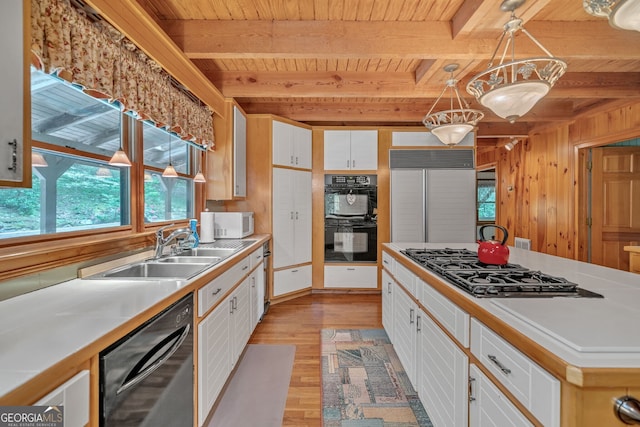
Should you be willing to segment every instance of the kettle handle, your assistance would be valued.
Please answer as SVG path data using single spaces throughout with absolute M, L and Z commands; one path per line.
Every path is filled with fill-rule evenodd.
M 508 238 L 508 232 L 506 228 L 499 225 L 487 224 L 480 227 L 479 232 L 482 241 L 486 241 L 486 240 L 484 236 L 483 231 L 486 227 L 493 227 L 502 230 L 503 234 L 503 239 L 501 243 L 499 244 L 503 245 L 505 244 Z

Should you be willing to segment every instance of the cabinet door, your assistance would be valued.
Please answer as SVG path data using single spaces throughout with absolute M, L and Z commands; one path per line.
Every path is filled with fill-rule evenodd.
M 292 170 L 288 172 L 290 176 L 289 180 L 293 181 L 294 189 L 293 198 L 294 196 L 294 229 L 293 260 L 292 264 L 299 264 L 311 262 L 311 254 L 312 247 L 311 243 L 312 237 L 312 198 L 311 194 L 312 186 L 312 176 L 311 172 L 299 171 Z
M 468 409 L 468 395 L 467 391 L 468 383 L 468 358 L 446 334 L 442 332 L 433 320 L 420 309 L 417 320 L 418 332 L 417 364 L 418 378 L 418 394 L 430 418 L 435 426 L 463 427 L 467 425 Z
M 328 130 L 324 132 L 324 170 L 351 170 L 351 165 L 350 153 L 351 151 L 350 146 L 351 132 L 343 130 Z
M 235 106 L 233 108 L 233 136 L 234 158 L 234 196 L 239 197 L 246 197 L 246 188 L 247 184 L 246 173 L 246 132 L 246 118 L 242 112 Z
M 231 323 L 231 346 L 232 352 L 231 356 L 232 368 L 236 363 L 251 335 L 252 330 L 251 325 L 250 283 L 248 276 L 232 294 L 230 303 Z
M 365 131 L 351 131 L 351 140 L 350 151 L 351 163 L 350 168 L 353 170 L 378 170 L 378 132 L 375 130 L 367 130 Z
M 64 427 L 81 427 L 85 426 L 89 423 L 90 393 L 90 374 L 89 370 L 83 370 L 49 394 L 34 404 L 40 406 L 64 406 Z M 14 425 L 24 425 L 19 422 Z
M 272 121 L 272 156 L 273 154 L 272 162 L 274 165 L 289 166 L 293 165 L 293 155 L 291 147 L 292 130 L 290 125 L 279 121 Z
M 289 170 L 280 168 L 273 168 L 273 190 L 272 194 L 273 200 L 273 268 L 278 268 L 294 264 L 295 255 L 294 244 L 294 230 L 293 225 L 295 212 L 293 204 L 294 183 Z
M 252 331 L 253 331 L 262 317 L 264 312 L 265 284 L 265 276 L 262 263 L 261 262 L 251 275 L 251 302 L 252 312 L 251 319 Z
M 224 384 L 231 370 L 231 358 L 229 330 L 230 322 L 230 298 L 227 298 L 204 319 L 198 326 L 198 425 L 203 425 Z
M 298 267 L 277 271 L 274 272 L 274 279 L 273 290 L 274 296 L 279 296 L 300 290 L 311 287 L 312 273 L 311 265 Z
M 395 342 L 395 338 L 393 326 L 393 311 L 394 305 L 393 280 L 387 272 L 383 270 L 382 275 L 382 323 L 385 330 L 391 341 L 391 342 Z
M 292 137 L 292 143 L 294 154 L 294 158 L 295 166 L 301 168 L 308 169 L 312 169 L 312 130 L 301 127 L 293 126 Z
M 30 39 L 29 35 L 23 35 L 26 29 L 30 28 L 30 0 L 23 1 L 5 1 L 2 5 L 2 13 L 0 17 L 0 49 L 2 53 L 3 65 L 0 71 L 0 92 L 2 96 L 3 107 L 0 116 L 0 158 L 2 162 L 0 168 L 0 186 L 31 187 L 31 164 L 30 157 L 31 153 L 30 104 L 30 81 L 26 73 L 29 69 L 27 52 Z M 15 167 L 13 161 L 15 152 Z
M 524 426 L 532 426 L 532 424 L 474 364 L 470 364 L 469 387 L 470 392 L 469 401 L 469 427 L 478 427 L 511 426 L 517 427 Z
M 416 305 L 411 299 L 399 286 L 394 283 L 394 288 L 392 292 L 394 293 L 394 334 L 395 336 L 394 347 L 402 365 L 404 368 L 413 386 L 416 384 L 415 367 L 416 341 Z

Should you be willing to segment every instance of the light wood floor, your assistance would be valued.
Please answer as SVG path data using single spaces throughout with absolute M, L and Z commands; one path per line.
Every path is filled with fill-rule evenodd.
M 249 343 L 280 344 L 296 344 L 296 352 L 284 417 L 283 426 L 314 427 L 321 425 L 321 395 L 320 330 L 324 328 L 360 329 L 375 328 L 382 328 L 381 317 L 381 295 L 321 294 L 317 294 L 299 298 L 272 306 L 263 320 L 257 327 Z

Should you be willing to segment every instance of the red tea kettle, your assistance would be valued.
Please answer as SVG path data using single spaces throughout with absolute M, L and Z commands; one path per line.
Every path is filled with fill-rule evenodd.
M 478 240 L 479 245 L 478 252 L 478 258 L 481 263 L 495 265 L 503 265 L 508 263 L 509 254 L 509 250 L 505 243 L 507 241 L 508 235 L 506 228 L 498 225 L 484 225 L 480 227 L 479 232 L 481 240 Z M 482 231 L 488 227 L 493 227 L 502 230 L 503 234 L 503 239 L 500 243 L 496 240 L 486 240 Z

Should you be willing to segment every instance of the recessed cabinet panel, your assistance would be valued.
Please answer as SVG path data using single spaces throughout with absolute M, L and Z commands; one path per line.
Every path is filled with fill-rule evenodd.
M 235 105 L 233 108 L 233 135 L 234 157 L 234 197 L 246 197 L 247 187 L 246 167 L 247 143 L 247 139 L 246 117 Z
M 305 128 L 278 121 L 272 121 L 272 139 L 273 143 L 272 152 L 274 165 L 285 166 L 307 169 L 311 169 L 312 149 L 312 133 L 310 129 Z
M 324 133 L 324 170 L 377 170 L 378 132 L 375 130 L 326 130 Z

